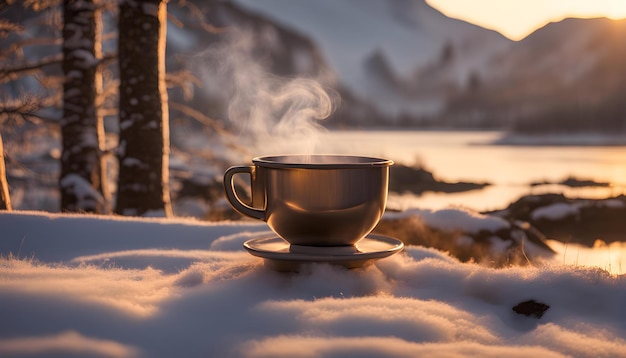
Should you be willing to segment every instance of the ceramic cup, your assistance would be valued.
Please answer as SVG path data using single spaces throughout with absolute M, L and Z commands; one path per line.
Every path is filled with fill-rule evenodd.
M 394 162 L 385 159 L 355 156 L 323 155 L 289 155 L 285 156 L 269 156 L 253 158 L 253 166 L 235 166 L 228 169 L 223 177 L 227 199 L 235 210 L 250 217 L 265 221 L 273 231 L 292 245 L 315 246 L 336 246 L 353 245 L 368 234 L 377 224 L 385 210 L 388 188 L 389 168 Z M 234 176 L 241 173 L 251 175 L 252 206 L 241 201 L 234 188 Z

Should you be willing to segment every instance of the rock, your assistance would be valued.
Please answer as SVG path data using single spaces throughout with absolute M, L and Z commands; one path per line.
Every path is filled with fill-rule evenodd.
M 538 182 L 532 182 L 530 185 L 531 187 L 543 185 L 558 184 L 571 187 L 607 187 L 611 184 L 607 182 L 600 182 L 592 180 L 583 179 L 579 179 L 574 177 L 569 177 L 565 179 L 557 182 L 546 181 Z
M 532 316 L 538 319 L 542 317 L 545 312 L 551 307 L 546 304 L 537 302 L 534 300 L 528 300 L 518 304 L 512 308 L 516 313 L 524 315 L 528 317 Z
M 525 222 L 514 220 L 501 220 L 503 225 L 488 225 L 496 218 L 462 209 L 446 209 L 437 211 L 417 210 L 400 213 L 387 213 L 374 230 L 374 233 L 395 237 L 403 241 L 407 245 L 417 245 L 431 247 L 444 251 L 463 262 L 476 262 L 494 267 L 503 267 L 515 264 L 527 265 L 540 258 L 554 254 L 553 250 L 545 243 L 546 238 L 541 232 Z M 456 222 L 468 222 L 473 220 L 472 227 L 457 226 Z M 452 220 L 450 216 L 455 216 L 458 220 Z
M 408 191 L 418 195 L 428 191 L 437 192 L 443 192 L 450 193 L 481 189 L 491 184 L 488 183 L 481 183 L 459 182 L 451 183 L 437 180 L 432 173 L 422 168 L 411 167 L 400 164 L 395 164 L 390 168 L 389 189 L 391 191 L 400 193 Z
M 484 213 L 498 216 L 508 220 L 518 220 L 527 222 L 550 239 L 558 240 L 562 242 L 582 244 L 591 247 L 598 238 L 608 243 L 626 240 L 626 196 L 622 195 L 607 199 L 571 199 L 559 194 L 527 195 L 512 203 L 507 209 Z

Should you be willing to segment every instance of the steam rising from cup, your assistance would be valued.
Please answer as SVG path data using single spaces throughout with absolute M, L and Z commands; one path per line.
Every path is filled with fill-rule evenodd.
M 267 71 L 268 66 L 255 52 L 255 41 L 251 34 L 238 30 L 232 30 L 227 40 L 210 48 L 200 56 L 201 60 L 198 64 L 200 72 L 212 95 L 217 94 L 221 100 L 228 102 L 227 115 L 231 125 L 248 148 L 256 155 L 283 153 L 313 154 L 319 150 L 315 148 L 324 129 L 318 121 L 329 118 L 339 100 L 338 94 L 334 91 L 324 87 L 314 78 L 286 78 L 273 75 Z

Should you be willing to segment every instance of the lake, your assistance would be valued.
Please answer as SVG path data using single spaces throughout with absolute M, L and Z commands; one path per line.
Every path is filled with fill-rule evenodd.
M 388 158 L 400 163 L 411 165 L 420 165 L 432 172 L 437 179 L 449 182 L 464 181 L 493 183 L 484 189 L 455 194 L 428 193 L 418 196 L 407 194 L 402 195 L 390 194 L 388 207 L 402 209 L 413 207 L 438 209 L 451 206 L 472 208 L 480 211 L 502 209 L 523 195 L 545 193 L 562 193 L 570 197 L 604 198 L 626 193 L 626 146 L 545 146 L 497 145 L 491 144 L 503 135 L 501 131 L 440 131 L 406 130 L 360 130 L 338 131 L 333 130 L 322 134 L 316 146 L 318 152 L 378 156 Z M 530 187 L 533 182 L 558 182 L 571 176 L 577 178 L 611 183 L 609 187 L 596 187 L 574 188 L 553 184 Z
M 433 173 L 437 179 L 449 182 L 461 181 L 488 182 L 493 184 L 483 189 L 454 194 L 436 193 L 427 193 L 420 196 L 389 194 L 388 207 L 393 209 L 422 208 L 439 209 L 449 207 L 465 207 L 480 211 L 503 209 L 525 194 L 562 193 L 569 197 L 588 198 L 603 198 L 626 194 L 626 146 L 577 145 L 565 145 L 553 146 L 493 145 L 504 133 L 499 131 L 428 131 L 406 130 L 351 130 L 347 131 L 330 131 L 323 134 L 316 147 L 317 152 L 377 156 L 389 158 L 399 163 L 422 166 Z M 575 244 L 549 241 L 549 245 L 553 248 L 564 265 L 583 266 L 596 266 L 618 275 L 626 273 L 626 242 L 615 242 L 609 245 L 590 248 Z M 611 183 L 608 187 L 573 188 L 554 184 L 550 185 L 530 186 L 534 182 L 559 182 L 571 176 L 576 178 Z

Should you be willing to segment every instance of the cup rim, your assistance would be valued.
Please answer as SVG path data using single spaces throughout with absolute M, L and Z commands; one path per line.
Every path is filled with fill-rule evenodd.
M 387 167 L 395 164 L 392 160 L 374 157 L 347 155 L 324 154 L 304 155 L 299 153 L 294 155 L 273 155 L 256 157 L 251 161 L 258 166 L 272 168 L 287 168 L 328 169 L 353 168 L 382 167 Z

